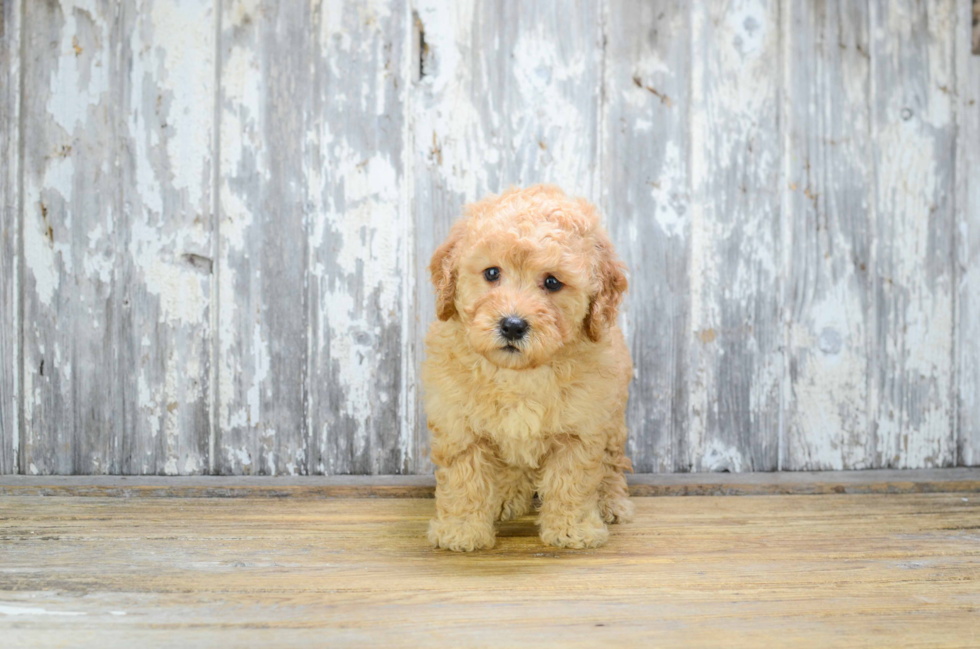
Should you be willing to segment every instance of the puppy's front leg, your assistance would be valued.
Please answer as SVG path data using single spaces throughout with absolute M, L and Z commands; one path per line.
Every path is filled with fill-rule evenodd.
M 602 449 L 584 443 L 578 438 L 570 437 L 562 440 L 545 461 L 541 474 L 538 492 L 543 501 L 538 520 L 541 540 L 550 545 L 572 548 L 592 548 L 602 546 L 608 539 L 608 530 L 600 513 L 598 491 L 604 472 L 602 461 Z
M 496 501 L 494 472 L 495 468 L 493 456 L 478 444 L 474 443 L 457 455 L 445 466 L 436 470 L 436 517 L 431 520 L 428 529 L 428 538 L 435 547 L 458 551 L 471 551 L 493 547 L 495 541 L 494 522 Z

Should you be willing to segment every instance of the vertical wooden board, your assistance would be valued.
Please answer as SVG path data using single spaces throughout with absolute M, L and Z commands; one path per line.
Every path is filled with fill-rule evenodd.
M 25 273 L 22 279 L 24 327 L 23 364 L 24 416 L 23 471 L 27 473 L 99 473 L 113 469 L 109 446 L 118 440 L 121 424 L 114 411 L 116 358 L 113 352 L 114 271 L 118 264 L 115 223 L 121 223 L 112 108 L 119 36 L 113 29 L 113 16 L 103 4 L 25 3 L 23 34 L 25 51 L 32 53 L 24 62 L 23 248 Z M 88 245 L 90 234 L 97 241 L 107 238 L 101 250 L 91 251 Z
M 686 466 L 695 471 L 761 471 L 777 469 L 782 364 L 780 306 L 781 235 L 780 231 L 781 151 L 779 115 L 779 13 L 776 1 L 747 0 L 727 3 L 698 3 L 692 7 L 691 114 L 690 118 L 692 203 L 691 218 L 691 313 L 690 438 Z
M 120 262 L 114 287 L 118 321 L 115 344 L 120 372 L 118 416 L 122 420 L 121 473 L 198 474 L 209 471 L 211 316 L 213 131 L 215 86 L 214 54 L 217 17 L 213 0 L 143 0 L 124 3 L 116 15 L 121 27 L 119 90 L 114 99 L 118 118 L 119 171 L 121 179 L 121 223 L 114 224 Z M 106 253 L 111 238 L 97 239 L 90 235 L 88 243 Z
M 973 16 L 980 23 L 980 3 L 975 0 L 957 0 L 956 52 L 956 88 L 957 140 L 956 177 L 957 275 L 957 324 L 956 353 L 957 399 L 958 463 L 963 466 L 980 466 L 980 179 L 980 71 L 980 54 L 973 54 L 971 47 L 971 29 L 980 34 L 980 26 L 973 27 Z
M 313 18 L 311 4 L 286 0 L 230 0 L 222 4 L 220 93 L 219 202 L 218 304 L 215 471 L 222 474 L 274 474 L 306 472 L 309 451 L 306 419 L 308 322 L 307 287 L 308 250 L 306 229 L 309 194 L 304 169 L 316 128 L 311 108 L 313 82 Z
M 824 3 L 787 3 L 783 20 L 788 83 L 784 167 L 788 172 L 784 218 L 790 235 L 788 283 L 784 291 L 788 321 L 788 395 L 784 415 L 785 434 L 781 468 L 788 470 L 831 470 L 871 468 L 875 463 L 875 450 L 869 418 L 871 335 L 874 327 L 873 262 L 871 257 L 874 238 L 869 212 L 874 183 L 869 106 L 870 72 L 869 26 L 866 3 L 830 0 Z
M 19 396 L 18 373 L 20 339 L 19 304 L 19 204 L 20 122 L 19 118 L 20 96 L 20 2 L 0 1 L 0 157 L 3 161 L 3 168 L 0 172 L 0 474 L 18 473 L 19 427 Z
M 603 210 L 608 216 L 610 232 L 619 253 L 630 268 L 630 289 L 625 305 L 625 331 L 635 367 L 628 412 L 629 452 L 636 472 L 667 472 L 687 469 L 689 319 L 690 185 L 688 174 L 689 135 L 690 11 L 687 2 L 675 0 L 642 1 L 610 0 L 604 16 L 605 47 L 601 155 L 601 192 Z
M 874 204 L 876 250 L 875 273 L 876 327 L 874 339 L 874 376 L 877 413 L 876 444 L 878 467 L 945 467 L 955 462 L 955 442 L 952 425 L 953 261 L 955 125 L 953 117 L 955 17 L 955 0 L 875 0 L 872 4 L 872 111 L 876 181 Z
M 93 1 L 28 3 L 23 36 L 29 56 L 24 67 L 24 323 L 24 473 L 198 473 L 206 467 L 209 276 L 201 262 L 209 252 L 210 140 L 213 34 L 211 2 L 106 3 Z
M 426 268 L 432 253 L 461 211 L 464 204 L 515 185 L 551 182 L 560 185 L 566 192 L 596 201 L 599 103 L 602 55 L 600 9 L 596 0 L 580 0 L 573 3 L 550 1 L 518 4 L 472 1 L 445 3 L 427 0 L 416 3 L 422 76 L 412 92 L 412 137 L 414 144 L 414 206 L 416 241 L 416 344 L 419 349 L 435 312 L 433 293 Z M 424 413 L 419 411 L 414 470 L 421 473 L 430 471 Z
M 306 168 L 311 203 L 309 302 L 310 362 L 309 428 L 311 437 L 309 471 L 318 473 L 394 474 L 408 471 L 412 460 L 411 421 L 406 419 L 406 388 L 414 374 L 404 332 L 404 300 L 411 271 L 406 259 L 411 242 L 411 214 L 404 193 L 406 59 L 407 9 L 402 0 L 380 0 L 376 2 L 321 2 L 315 17 L 316 50 L 312 105 L 316 140 Z

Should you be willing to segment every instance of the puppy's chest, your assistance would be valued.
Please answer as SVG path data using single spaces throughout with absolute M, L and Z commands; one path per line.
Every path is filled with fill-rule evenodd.
M 542 372 L 509 380 L 506 376 L 489 382 L 476 391 L 473 412 L 476 416 L 470 422 L 475 432 L 494 441 L 504 460 L 512 464 L 533 466 L 549 447 L 551 435 L 567 431 L 574 426 L 567 416 L 570 411 L 566 402 L 569 397 L 569 386 L 563 386 L 550 373 Z

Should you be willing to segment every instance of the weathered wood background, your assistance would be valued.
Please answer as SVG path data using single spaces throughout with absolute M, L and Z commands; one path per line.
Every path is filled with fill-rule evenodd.
M 435 308 L 423 267 L 464 203 L 516 183 L 553 182 L 599 203 L 633 280 L 623 319 L 637 367 L 630 407 L 630 452 L 638 472 L 748 471 L 980 465 L 980 57 L 972 51 L 972 0 L 749 0 L 737 1 L 603 0 L 512 2 L 221 0 L 2 0 L 0 64 L 0 206 L 0 473 L 313 474 L 429 472 L 424 417 L 417 400 L 421 339 Z

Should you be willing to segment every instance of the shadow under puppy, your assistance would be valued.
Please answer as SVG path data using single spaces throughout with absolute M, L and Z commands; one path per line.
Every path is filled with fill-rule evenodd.
M 583 199 L 567 197 L 558 187 L 541 185 L 490 196 L 469 206 L 431 259 L 430 270 L 437 294 L 437 316 L 426 338 L 427 356 L 422 369 L 425 407 L 431 434 L 431 458 L 437 466 L 436 517 L 429 523 L 428 538 L 436 547 L 465 552 L 494 546 L 494 521 L 518 518 L 530 510 L 535 492 L 542 500 L 537 520 L 542 541 L 551 545 L 574 548 L 599 547 L 609 538 L 606 523 L 629 522 L 633 513 L 623 472 L 632 468 L 623 451 L 626 439 L 625 410 L 633 365 L 616 317 L 627 280 L 594 207 Z

